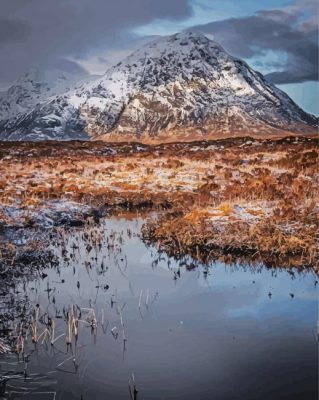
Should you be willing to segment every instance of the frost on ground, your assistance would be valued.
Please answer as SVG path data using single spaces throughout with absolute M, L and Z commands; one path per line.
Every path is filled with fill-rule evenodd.
M 257 140 L 249 138 L 239 138 L 207 142 L 176 143 L 151 146 L 135 144 L 106 144 L 102 142 L 80 143 L 0 143 L 0 223 L 3 228 L 15 226 L 25 229 L 37 228 L 46 229 L 59 225 L 80 225 L 89 217 L 96 217 L 115 210 L 157 210 L 156 217 L 148 221 L 143 230 L 144 238 L 176 254 L 186 252 L 212 258 L 227 257 L 231 254 L 237 257 L 246 256 L 282 266 L 316 267 L 317 255 L 315 237 L 318 221 L 316 211 L 318 172 L 317 168 L 318 152 L 315 140 L 310 138 L 289 138 L 277 140 Z

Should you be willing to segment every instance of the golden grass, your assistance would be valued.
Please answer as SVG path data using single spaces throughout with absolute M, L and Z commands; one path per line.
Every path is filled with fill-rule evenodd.
M 126 209 L 145 207 L 156 209 L 170 209 L 170 212 L 161 213 L 160 219 L 144 229 L 145 237 L 165 243 L 192 252 L 195 246 L 206 246 L 208 242 L 219 251 L 219 256 L 224 252 L 256 254 L 268 261 L 277 258 L 283 266 L 291 262 L 295 265 L 316 267 L 317 253 L 315 246 L 315 235 L 318 224 L 316 205 L 318 201 L 318 149 L 315 140 L 301 139 L 294 144 L 294 139 L 278 141 L 255 141 L 253 145 L 246 146 L 244 140 L 233 140 L 221 142 L 166 145 L 147 148 L 141 153 L 131 144 L 113 145 L 111 153 L 104 154 L 105 148 L 109 149 L 110 145 L 94 143 L 84 144 L 30 144 L 0 145 L 0 206 L 20 204 L 26 211 L 50 199 L 66 199 L 98 206 L 121 206 Z M 237 205 L 244 206 L 245 218 L 235 210 Z M 0 223 L 6 218 L 0 213 Z M 33 157 L 27 156 L 32 148 Z

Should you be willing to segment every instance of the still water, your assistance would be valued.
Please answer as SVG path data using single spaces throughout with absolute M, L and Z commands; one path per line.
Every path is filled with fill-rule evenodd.
M 38 309 L 44 321 L 48 316 L 55 321 L 55 341 L 53 347 L 43 333 L 36 345 L 28 338 L 25 343 L 28 365 L 15 355 L 0 358 L 0 373 L 12 373 L 13 378 L 7 382 L 6 398 L 13 399 L 99 400 L 136 398 L 140 400 L 163 399 L 215 399 L 220 400 L 247 399 L 317 399 L 317 341 L 316 336 L 317 302 L 316 276 L 312 273 L 301 273 L 267 269 L 262 266 L 254 267 L 243 266 L 231 267 L 218 262 L 209 266 L 197 265 L 190 259 L 177 261 L 157 252 L 155 248 L 145 246 L 139 237 L 142 220 L 106 219 L 99 228 L 76 229 L 65 235 L 61 233 L 60 244 L 51 243 L 60 266 L 42 271 L 39 278 L 21 285 L 21 296 L 27 295 L 30 306 Z M 64 314 L 72 304 L 80 311 L 77 340 L 73 337 L 71 346 L 66 345 L 67 323 Z M 39 321 L 37 327 L 39 336 L 46 326 Z M 96 321 L 96 330 L 89 325 L 93 315 Z M 25 379 L 18 375 L 25 367 L 27 371 Z M 133 379 L 138 393 L 134 394 Z

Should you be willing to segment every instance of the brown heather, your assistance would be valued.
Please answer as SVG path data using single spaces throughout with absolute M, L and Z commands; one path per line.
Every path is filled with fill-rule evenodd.
M 202 142 L 166 144 L 153 146 L 133 144 L 108 144 L 100 142 L 38 143 L 0 143 L 0 206 L 17 205 L 25 212 L 25 222 L 30 209 L 42 206 L 50 199 L 66 199 L 102 208 L 132 210 L 149 209 L 159 211 L 144 225 L 142 233 L 145 240 L 178 257 L 186 253 L 205 261 L 219 259 L 232 262 L 244 259 L 255 262 L 263 262 L 270 266 L 313 268 L 318 272 L 318 253 L 316 243 L 318 223 L 317 211 L 318 191 L 318 150 L 316 140 L 309 138 L 291 138 L 276 140 L 257 140 L 249 138 L 241 138 Z M 8 224 L 5 214 L 0 211 L 0 224 Z

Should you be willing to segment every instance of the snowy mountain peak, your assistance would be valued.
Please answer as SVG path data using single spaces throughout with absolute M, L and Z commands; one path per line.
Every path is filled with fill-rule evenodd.
M 194 47 L 198 48 L 209 45 L 212 49 L 214 47 L 218 50 L 223 50 L 221 46 L 216 42 L 212 40 L 208 39 L 208 37 L 199 32 L 186 31 L 182 31 L 173 35 L 159 38 L 150 43 L 148 43 L 141 48 L 140 51 L 148 48 L 152 49 L 160 47 L 161 51 L 170 50 L 174 49 L 176 51 L 180 50 L 184 52 L 190 51 Z
M 200 33 L 187 32 L 183 32 L 166 37 L 161 38 L 145 45 L 136 51 L 114 67 L 109 70 L 107 74 L 114 73 L 114 71 L 121 71 L 129 73 L 142 72 L 144 77 L 152 73 L 158 75 L 163 74 L 163 79 L 167 78 L 174 79 L 178 73 L 189 71 L 194 74 L 205 67 L 205 63 L 210 62 L 216 64 L 219 56 L 228 61 L 229 56 L 217 43 L 210 40 Z
M 25 74 L 20 77 L 4 92 L 0 93 L 0 129 L 2 125 L 11 126 L 19 117 L 28 112 L 38 105 L 43 103 L 53 97 L 64 93 L 74 87 L 79 78 L 85 76 L 82 72 L 74 73 L 74 71 L 66 71 L 58 66 L 54 66 L 42 72 L 38 67 L 31 67 Z
M 182 32 L 166 37 L 162 37 L 141 47 L 109 70 L 101 77 L 95 80 L 80 84 L 60 95 L 50 97 L 36 106 L 30 111 L 4 123 L 2 130 L 2 137 L 8 139 L 41 139 L 96 138 L 106 140 L 128 140 L 151 141 L 188 140 L 234 135 L 277 135 L 284 132 L 314 131 L 317 123 L 316 118 L 304 112 L 284 93 L 265 80 L 261 74 L 253 70 L 242 60 L 232 57 L 217 43 L 197 32 Z

